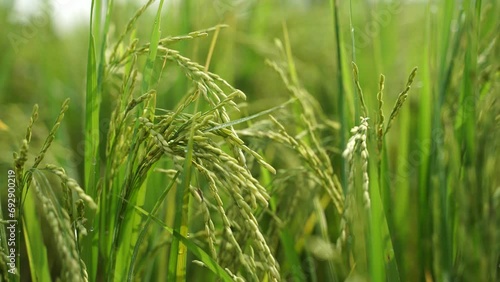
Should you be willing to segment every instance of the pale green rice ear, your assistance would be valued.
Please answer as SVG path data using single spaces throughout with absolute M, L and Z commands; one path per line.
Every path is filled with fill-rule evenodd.
M 28 158 L 29 143 L 31 142 L 32 132 L 34 124 L 38 118 L 38 106 L 36 103 L 33 108 L 29 123 L 26 132 L 25 137 L 22 142 L 21 148 L 19 153 L 14 152 L 14 166 L 16 173 L 18 184 L 23 187 L 24 170 L 24 166 Z
M 364 98 L 363 92 L 359 81 L 359 70 L 357 66 L 353 61 L 352 63 L 353 73 L 354 77 L 354 81 L 357 88 L 357 90 L 359 97 L 361 108 L 362 109 L 363 117 L 368 117 L 368 113 Z
M 62 103 L 61 109 L 57 118 L 51 130 L 50 131 L 48 136 L 44 143 L 42 148 L 38 155 L 36 157 L 34 163 L 32 167 L 34 168 L 38 167 L 38 166 L 43 159 L 45 154 L 55 138 L 55 136 L 57 132 L 64 117 L 65 112 L 68 110 L 69 106 L 69 98 Z M 30 126 L 32 126 L 32 124 L 30 121 Z
M 353 194 L 355 169 L 354 164 L 354 159 L 355 153 L 359 150 L 361 157 L 362 164 L 361 165 L 362 169 L 363 191 L 363 200 L 365 209 L 368 210 L 370 209 L 369 182 L 368 169 L 368 160 L 369 156 L 367 142 L 368 126 L 368 122 L 369 118 L 365 117 L 360 117 L 360 125 L 355 127 L 350 130 L 353 135 L 348 141 L 347 146 L 342 155 L 343 157 L 347 159 L 349 166 L 349 179 L 347 193 L 349 195 Z
M 393 108 L 388 121 L 384 135 L 388 132 L 391 127 L 394 120 L 397 116 L 399 112 L 407 98 L 410 89 L 417 72 L 418 67 L 415 67 L 412 71 L 408 78 L 405 89 L 399 94 L 396 102 Z
M 380 76 L 379 85 L 379 92 L 377 93 L 378 109 L 378 118 L 376 126 L 377 140 L 377 146 L 379 155 L 379 159 L 382 151 L 384 132 L 384 125 L 385 117 L 383 111 L 383 104 L 384 106 L 383 97 L 383 93 L 385 81 L 385 77 L 382 73 Z

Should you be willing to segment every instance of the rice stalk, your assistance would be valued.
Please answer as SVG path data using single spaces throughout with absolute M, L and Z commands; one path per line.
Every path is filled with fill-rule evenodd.
M 377 142 L 377 147 L 379 155 L 379 159 L 381 158 L 383 141 L 384 133 L 383 131 L 385 118 L 383 111 L 383 104 L 384 106 L 383 97 L 383 93 L 385 81 L 385 76 L 381 74 L 380 76 L 379 85 L 379 92 L 377 93 L 378 107 L 378 116 L 376 128 Z

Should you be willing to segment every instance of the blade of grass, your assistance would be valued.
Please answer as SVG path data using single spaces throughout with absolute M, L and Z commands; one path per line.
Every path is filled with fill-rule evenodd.
M 369 239 L 367 243 L 369 248 L 368 252 L 369 266 L 370 280 L 376 282 L 381 282 L 386 281 L 385 249 L 390 245 L 390 240 L 387 243 L 386 239 L 390 239 L 390 235 L 387 230 L 386 220 L 382 202 L 380 195 L 380 188 L 375 181 L 370 181 L 370 195 L 371 203 L 367 218 L 369 229 L 368 233 Z M 376 175 L 374 166 L 370 166 L 370 175 Z
M 94 27 L 99 28 L 101 4 L 100 0 L 92 0 L 91 9 L 89 33 L 89 42 L 87 64 L 86 98 L 85 109 L 85 147 L 84 174 L 85 190 L 94 200 L 97 196 L 97 183 L 100 159 L 99 158 L 99 121 L 100 93 L 97 82 L 97 68 L 95 44 L 94 31 Z M 92 244 L 93 236 L 97 236 L 97 232 L 86 237 L 83 241 L 83 245 L 87 246 L 83 251 L 83 258 L 87 266 L 88 273 L 90 280 L 95 280 L 97 273 L 97 255 L 98 251 L 97 247 Z M 88 221 L 93 222 L 92 215 Z M 94 12 L 97 18 L 94 21 Z
M 25 238 L 26 246 L 26 250 L 30 267 L 31 277 L 35 282 L 38 279 L 40 281 L 51 281 L 47 252 L 47 248 L 43 240 L 42 228 L 36 209 L 36 199 L 34 199 L 34 193 L 28 193 L 25 198 L 23 212 L 24 217 L 23 224 L 23 237 Z M 19 278 L 19 274 L 15 276 Z M 15 277 L 12 281 L 16 281 Z
M 338 8 L 339 1 L 330 0 L 330 5 L 332 16 L 335 41 L 335 55 L 337 67 L 337 81 L 338 85 L 337 96 L 337 108 L 341 127 L 340 129 L 339 148 L 346 148 L 346 138 L 348 129 L 351 128 L 346 114 L 347 105 L 345 99 L 344 100 L 346 93 L 344 83 L 344 74 L 343 57 L 341 35 L 340 31 L 339 6 Z M 342 186 L 345 190 L 347 186 L 348 173 L 346 162 L 344 158 L 340 158 L 341 166 L 340 178 Z
M 418 141 L 421 146 L 420 155 L 420 165 L 418 169 L 419 176 L 418 193 L 419 202 L 417 206 L 419 215 L 421 215 L 422 222 L 425 217 L 430 215 L 425 215 L 428 204 L 430 169 L 431 161 L 433 157 L 432 148 L 434 140 L 432 135 L 433 129 L 433 122 L 432 117 L 436 112 L 433 113 L 433 102 L 438 97 L 433 94 L 435 85 L 433 85 L 432 78 L 431 67 L 437 55 L 435 48 L 431 48 L 435 36 L 435 23 L 431 11 L 433 4 L 429 3 L 426 8 L 428 12 L 426 17 L 425 40 L 422 55 L 422 70 L 421 77 L 423 87 L 419 95 L 420 99 L 419 114 Z M 424 249 L 417 247 L 418 257 L 416 269 L 408 269 L 405 275 L 413 275 L 419 273 L 423 273 L 425 269 L 422 259 Z M 424 234 L 428 232 L 426 225 L 418 224 L 418 229 L 419 235 L 416 240 Z M 407 263 L 404 267 L 410 267 Z M 420 279 L 424 278 L 421 275 Z
M 158 79 L 157 74 L 155 74 L 154 66 L 155 66 L 156 59 L 159 42 L 161 38 L 161 19 L 162 7 L 165 0 L 161 0 L 156 14 L 152 31 L 150 38 L 149 53 L 143 73 L 144 73 L 144 77 L 143 82 L 141 88 L 142 93 L 146 93 Z M 154 114 L 154 103 L 149 110 L 153 110 Z
M 95 43 L 94 35 L 91 24 L 89 35 L 89 42 L 87 66 L 86 104 L 85 121 L 86 138 L 85 171 L 85 177 L 87 193 L 92 197 L 96 197 L 96 178 L 98 158 L 99 130 L 99 119 L 100 97 L 100 93 L 97 82 L 97 69 Z M 92 10 L 94 10 L 94 1 L 92 1 Z M 93 20 L 93 16 L 91 12 L 91 23 Z

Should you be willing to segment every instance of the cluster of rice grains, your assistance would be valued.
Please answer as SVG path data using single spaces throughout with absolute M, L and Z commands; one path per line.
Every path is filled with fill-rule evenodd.
M 341 185 L 333 168 L 329 153 L 334 150 L 328 143 L 328 138 L 322 138 L 322 134 L 330 136 L 339 129 L 339 125 L 326 117 L 317 101 L 300 84 L 291 70 L 285 68 L 291 64 L 290 58 L 283 61 L 268 60 L 267 64 L 279 75 L 291 99 L 282 106 L 292 103 L 291 107 L 295 110 L 283 112 L 275 116 L 270 116 L 270 120 L 259 121 L 249 127 L 238 131 L 239 135 L 256 140 L 267 140 L 266 146 L 272 145 L 277 150 L 283 150 L 284 166 L 273 180 L 273 193 L 276 207 L 274 217 L 279 219 L 271 221 L 268 231 L 268 238 L 280 238 L 284 232 L 297 228 L 301 231 L 291 236 L 297 241 L 290 246 L 284 246 L 276 239 L 271 242 L 274 249 L 292 247 L 299 253 L 312 254 L 323 259 L 330 260 L 337 255 L 328 235 L 329 226 L 322 216 L 327 206 L 331 203 L 335 212 L 333 218 L 340 218 L 344 209 L 344 198 Z M 314 267 L 309 260 L 302 263 L 298 262 L 282 274 L 299 279 L 307 279 L 305 272 L 301 273 L 299 269 L 306 269 L 307 273 L 314 275 Z M 282 54 L 281 58 L 288 58 L 282 43 L 277 40 L 277 46 Z M 321 237 L 314 235 L 316 226 L 320 226 L 322 231 Z M 323 247 L 318 248 L 318 242 L 324 243 Z
M 370 182 L 368 168 L 369 155 L 367 141 L 369 134 L 369 122 L 368 111 L 366 106 L 362 89 L 359 80 L 359 71 L 356 64 L 352 62 L 354 82 L 356 86 L 361 110 L 363 114 L 360 118 L 360 124 L 351 129 L 352 136 L 348 141 L 345 149 L 342 155 L 347 161 L 349 167 L 348 182 L 345 207 L 340 227 L 341 231 L 340 236 L 337 242 L 337 248 L 340 252 L 347 239 L 347 226 L 352 217 L 351 210 L 353 202 L 355 182 L 355 173 L 356 171 L 355 158 L 356 153 L 359 152 L 361 159 L 362 187 L 362 194 L 364 209 L 369 215 L 370 211 L 370 195 L 369 186 Z M 384 75 L 380 75 L 379 86 L 379 91 L 377 95 L 378 104 L 376 125 L 375 126 L 375 136 L 376 134 L 378 161 L 377 165 L 380 175 L 381 162 L 380 164 L 383 147 L 384 138 L 398 114 L 405 101 L 416 74 L 418 68 L 414 68 L 409 76 L 405 89 L 399 94 L 396 102 L 393 108 L 387 125 L 384 127 L 385 118 L 382 110 L 383 104 L 383 94 L 385 79 Z
M 24 138 L 19 153 L 14 153 L 14 164 L 19 190 L 17 197 L 20 201 L 19 206 L 23 203 L 30 187 L 38 200 L 43 216 L 47 221 L 49 230 L 43 230 L 51 233 L 54 239 L 58 256 L 57 260 L 62 264 L 58 278 L 62 281 L 88 281 L 85 263 L 80 258 L 78 243 L 79 237 L 87 235 L 87 231 L 84 226 L 85 221 L 84 206 L 94 209 L 98 208 L 95 203 L 74 180 L 68 176 L 62 168 L 49 164 L 39 167 L 52 143 L 69 104 L 69 100 L 65 100 L 55 123 L 33 163 L 26 171 L 25 168 L 28 158 L 29 145 L 31 140 L 33 126 L 38 117 L 38 105 L 34 106 L 32 115 Z M 35 206 L 24 206 L 18 211 L 19 223 L 24 220 L 24 209 L 35 209 Z M 63 200 L 58 195 L 55 184 L 59 184 L 63 191 Z M 24 222 L 32 228 L 40 228 L 29 222 Z M 74 200 L 73 193 L 81 200 Z M 50 174 L 54 175 L 56 179 L 50 178 Z M 32 257 L 31 252 L 27 256 Z
M 140 117 L 141 128 L 149 134 L 149 140 L 156 146 L 147 146 L 152 151 L 148 155 L 157 155 L 154 151 L 159 150 L 166 156 L 175 160 L 175 169 L 182 171 L 182 164 L 186 157 L 189 134 L 190 130 L 194 130 L 193 143 L 193 155 L 192 164 L 197 170 L 207 180 L 210 194 L 215 201 L 214 205 L 222 220 L 224 235 L 231 244 L 228 248 L 236 251 L 236 259 L 258 280 L 257 274 L 267 269 L 275 277 L 279 277 L 278 267 L 258 227 L 258 223 L 253 213 L 258 204 L 266 206 L 269 198 L 266 191 L 252 175 L 243 162 L 223 150 L 216 141 L 216 137 L 221 137 L 233 146 L 233 151 L 238 152 L 238 156 L 243 156 L 243 152 L 248 153 L 255 157 L 270 171 L 275 172 L 258 154 L 248 148 L 238 136 L 231 129 L 223 128 L 211 131 L 206 130 L 217 124 L 214 113 L 207 113 L 191 115 L 187 114 L 181 114 L 177 111 L 173 113 L 157 116 L 155 124 L 145 117 Z M 205 220 L 205 230 L 208 236 L 208 242 L 211 254 L 214 258 L 218 257 L 216 247 L 215 228 L 204 196 L 202 191 L 193 189 L 189 191 L 200 204 Z M 263 261 L 260 265 L 265 269 L 258 271 L 254 258 L 245 254 L 231 230 L 238 227 L 248 226 L 252 243 L 262 257 Z M 238 207 L 237 212 L 231 219 L 226 213 L 220 193 L 227 193 Z M 235 257 L 230 251 L 220 250 L 225 257 L 221 257 L 221 261 L 234 262 Z
M 270 198 L 266 190 L 252 174 L 247 166 L 246 158 L 250 156 L 271 173 L 276 171 L 259 154 L 245 145 L 233 128 L 228 113 L 229 108 L 238 110 L 234 99 L 239 98 L 245 99 L 245 95 L 216 74 L 206 71 L 205 67 L 183 56 L 177 51 L 166 47 L 171 43 L 181 40 L 204 36 L 209 32 L 225 26 L 218 27 L 191 33 L 185 36 L 169 37 L 159 40 L 157 59 L 164 64 L 168 61 L 173 63 L 170 67 L 177 65 L 192 83 L 192 87 L 173 110 L 155 109 L 156 97 L 161 90 L 152 90 L 134 98 L 136 80 L 140 79 L 137 68 L 137 57 L 149 53 L 149 43 L 143 46 L 136 46 L 137 41 L 133 41 L 125 51 L 119 52 L 120 48 L 115 47 L 107 67 L 108 75 L 122 76 L 121 94 L 120 99 L 111 117 L 106 153 L 107 161 L 105 184 L 103 188 L 109 196 L 116 183 L 121 181 L 119 195 L 125 201 L 132 199 L 145 180 L 150 170 L 162 159 L 168 159 L 173 169 L 156 167 L 155 171 L 168 171 L 170 175 L 179 172 L 184 173 L 186 158 L 191 161 L 190 165 L 208 185 L 208 191 L 203 191 L 188 178 L 190 195 L 198 202 L 195 213 L 202 213 L 204 220 L 206 242 L 211 256 L 236 280 L 250 279 L 252 281 L 261 281 L 265 275 L 273 281 L 280 281 L 279 266 L 270 249 L 261 231 L 254 211 L 260 207 L 267 207 Z M 120 233 L 123 219 L 126 215 L 126 208 L 121 206 L 114 231 Z M 123 181 L 117 178 L 125 165 L 129 171 Z M 197 111 L 199 102 L 209 110 Z M 229 213 L 226 206 L 238 206 Z M 234 229 L 239 234 L 243 233 L 245 236 L 234 235 Z M 189 112 L 194 104 L 195 113 Z M 117 255 L 116 249 L 110 259 Z M 192 157 L 187 155 L 192 149 Z M 113 241 L 118 242 L 118 234 Z

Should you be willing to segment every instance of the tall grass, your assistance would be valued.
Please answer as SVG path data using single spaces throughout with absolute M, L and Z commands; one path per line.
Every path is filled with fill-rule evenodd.
M 51 25 L 37 27 L 38 36 L 29 37 L 31 46 L 53 56 L 66 50 L 80 76 L 63 75 L 63 82 L 71 91 L 57 91 L 59 71 L 20 43 L 0 56 L 1 146 L 0 166 L 4 176 L 9 169 L 15 170 L 19 208 L 16 214 L 21 231 L 16 238 L 20 258 L 17 275 L 7 273 L 8 233 L 0 229 L 0 276 L 2 280 L 27 281 L 349 281 L 497 281 L 499 276 L 499 220 L 495 211 L 500 207 L 498 167 L 498 80 L 499 74 L 497 1 L 386 2 L 328 1 L 279 2 L 183 1 L 179 3 L 144 1 L 141 5 L 111 1 L 93 0 L 88 30 L 74 36 L 87 44 L 86 61 L 79 47 L 45 46 L 45 36 L 58 37 Z M 28 61 L 41 75 L 33 80 L 35 86 L 17 84 L 13 78 Z M 1 219 L 7 224 L 6 194 L 1 191 Z M 34 88 L 48 95 L 19 97 L 7 93 L 34 92 Z M 6 22 L 7 33 L 27 25 Z M 26 131 L 17 128 L 20 123 L 28 124 Z M 13 8 L 4 6 L 0 10 L 5 14 Z M 74 42 L 68 35 L 59 41 Z M 32 107 L 31 116 L 22 114 Z

